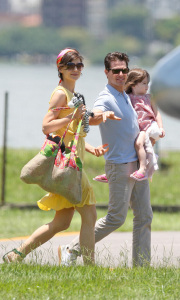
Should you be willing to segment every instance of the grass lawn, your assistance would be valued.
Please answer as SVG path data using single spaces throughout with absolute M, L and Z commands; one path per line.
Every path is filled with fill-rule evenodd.
M 0 299 L 17 299 L 21 300 L 36 299 L 41 300 L 60 299 L 77 300 L 105 299 L 126 300 L 153 299 L 157 300 L 161 299 L 174 300 L 179 299 L 180 289 L 180 269 L 174 267 L 144 268 L 129 268 L 119 267 L 114 269 L 95 266 L 58 267 L 56 266 L 27 264 L 2 264 L 0 267 Z M 34 150 L 13 150 L 8 150 L 7 165 L 6 198 L 7 203 L 22 204 L 20 203 L 33 204 L 44 195 L 44 191 L 37 186 L 23 184 L 19 178 L 20 171 L 24 164 L 38 152 Z M 161 170 L 157 172 L 153 177 L 153 182 L 150 183 L 152 204 L 157 205 L 179 205 L 179 176 L 180 161 L 178 152 L 172 153 L 164 153 L 161 158 Z M 6 207 L 0 208 L 0 238 L 12 238 L 16 236 L 25 236 L 29 235 L 38 227 L 50 221 L 54 215 L 54 211 L 46 212 L 34 209 L 30 210 L 10 209 Z M 86 170 L 95 192 L 97 203 L 108 203 L 108 185 L 92 181 L 93 177 L 104 172 L 104 158 L 96 158 L 87 154 L 86 157 Z M 151 230 L 180 230 L 180 222 L 179 213 L 161 213 L 155 212 Z M 132 211 L 129 211 L 126 222 L 118 231 L 132 231 Z M 79 231 L 80 227 L 80 216 L 75 212 L 72 223 L 68 231 Z M 106 214 L 106 210 L 97 209 L 98 219 Z
M 19 177 L 20 171 L 26 162 L 30 160 L 37 152 L 36 150 L 9 149 L 7 157 L 6 199 L 6 203 L 22 204 L 20 203 L 32 204 L 36 204 L 36 201 L 42 197 L 45 193 L 42 189 L 35 185 L 28 185 L 22 182 Z M 180 177 L 179 173 L 180 165 L 179 152 L 171 152 L 167 153 L 162 153 L 160 161 L 161 163 L 161 169 L 153 175 L 153 180 L 150 184 L 152 204 L 161 205 L 176 205 L 180 204 L 179 197 L 179 187 Z M 26 210 L 10 209 L 0 208 L 0 238 L 8 238 L 16 236 L 22 236 L 31 234 L 36 228 L 43 224 L 48 223 L 54 216 L 54 211 L 46 212 L 38 210 Z M 85 168 L 88 175 L 89 179 L 93 186 L 96 195 L 97 203 L 108 203 L 108 184 L 101 183 L 93 181 L 93 177 L 104 172 L 104 157 L 97 158 L 87 153 L 85 163 Z M 179 213 L 161 213 L 155 212 L 151 230 L 180 230 L 180 222 Z M 132 231 L 132 222 L 133 216 L 131 211 L 129 211 L 127 219 L 124 225 L 118 231 Z M 76 212 L 69 230 L 70 231 L 79 231 L 80 225 L 80 217 Z M 98 219 L 106 214 L 106 210 L 98 210 Z M 2 151 L 0 151 L 0 162 L 2 162 Z
M 179 299 L 180 286 L 179 285 L 180 269 L 170 268 L 120 268 L 113 269 L 94 266 L 60 267 L 55 267 L 44 265 L 13 264 L 9 265 L 3 264 L 0 269 L 0 299 L 34 300 L 59 299 L 78 300 L 105 299 L 109 300 L 113 299 L 122 300 L 131 299 L 135 300 L 152 299 L 156 300 L 163 299 L 171 300 Z
M 45 212 L 38 209 L 29 210 L 11 209 L 0 209 L 0 239 L 10 238 L 30 235 L 33 231 L 42 225 L 47 223 L 51 221 L 54 215 L 54 211 Z M 152 224 L 152 231 L 176 231 L 180 230 L 180 220 L 179 213 L 161 213 L 155 212 Z M 132 231 L 133 217 L 132 211 L 129 210 L 127 218 L 125 224 L 116 231 L 125 232 Z M 81 221 L 79 214 L 75 211 L 72 222 L 70 226 L 67 231 L 69 232 L 74 231 L 80 231 Z M 97 209 L 97 219 L 106 215 L 107 210 Z
M 6 197 L 6 203 L 28 203 L 35 204 L 37 200 L 41 198 L 46 193 L 41 188 L 35 185 L 28 185 L 22 182 L 19 177 L 22 167 L 39 151 L 35 150 L 9 149 L 7 155 L 7 160 Z M 152 183 L 150 181 L 151 203 L 155 205 L 180 205 L 179 192 L 180 172 L 179 174 L 180 164 L 180 152 L 160 153 L 160 161 L 161 169 L 154 174 Z M 96 175 L 104 173 L 104 157 L 97 158 L 86 152 L 86 157 L 84 167 L 89 179 L 93 186 L 96 197 L 97 203 L 108 203 L 108 184 L 101 183 L 93 181 L 93 179 Z M 2 151 L 0 151 L 0 168 L 1 170 L 2 158 Z M 0 175 L 0 183 L 1 181 L 1 173 Z

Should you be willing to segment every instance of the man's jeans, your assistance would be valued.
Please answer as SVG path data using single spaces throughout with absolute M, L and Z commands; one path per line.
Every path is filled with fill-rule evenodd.
M 151 258 L 151 224 L 153 216 L 150 200 L 149 182 L 146 180 L 139 182 L 130 178 L 130 174 L 138 169 L 137 162 L 133 162 L 124 164 L 114 164 L 107 161 L 105 168 L 109 186 L 109 203 L 107 215 L 96 222 L 95 229 L 95 242 L 99 241 L 121 226 L 125 221 L 127 214 L 129 205 L 131 206 L 134 215 L 133 224 L 133 250 L 132 255 L 133 261 L 133 265 L 145 265 L 149 263 Z M 70 249 L 80 252 L 79 238 L 75 238 L 70 244 Z

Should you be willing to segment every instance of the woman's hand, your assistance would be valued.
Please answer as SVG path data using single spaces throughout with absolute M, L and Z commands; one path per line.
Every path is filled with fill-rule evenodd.
M 119 120 L 118 121 L 122 119 L 116 116 L 115 115 L 113 111 L 105 111 L 107 112 L 103 112 L 102 118 L 103 116 L 103 122 L 105 123 L 107 119 L 115 120 Z
M 109 149 L 108 144 L 104 144 L 104 145 L 99 146 L 95 148 L 94 149 L 94 155 L 97 157 L 104 155 Z
M 74 116 L 74 119 L 79 119 L 83 118 L 84 115 L 86 111 L 86 106 L 82 104 L 82 105 L 79 106 Z
M 91 146 L 91 145 L 86 142 L 85 143 L 85 150 L 90 153 L 96 156 L 97 157 L 104 155 L 109 149 L 108 144 L 106 144 L 96 147 Z

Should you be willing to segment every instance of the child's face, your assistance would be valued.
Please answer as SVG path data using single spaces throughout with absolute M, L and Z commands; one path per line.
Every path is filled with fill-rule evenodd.
M 133 94 L 138 95 L 143 95 L 147 93 L 148 89 L 148 80 L 146 76 L 141 82 L 136 85 L 137 86 L 132 87 L 133 93 Z

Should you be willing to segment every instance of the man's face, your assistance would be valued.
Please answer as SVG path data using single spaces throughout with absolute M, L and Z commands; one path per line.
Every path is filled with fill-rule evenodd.
M 113 71 L 111 70 L 105 70 L 105 73 L 108 79 L 108 84 L 109 84 L 119 91 L 122 92 L 124 89 L 125 84 L 127 79 L 127 75 L 129 74 L 123 74 L 121 70 L 118 74 L 113 74 Z M 125 61 L 115 60 L 116 61 L 111 61 L 110 68 L 114 70 L 115 69 L 125 69 L 127 68 L 126 63 Z

